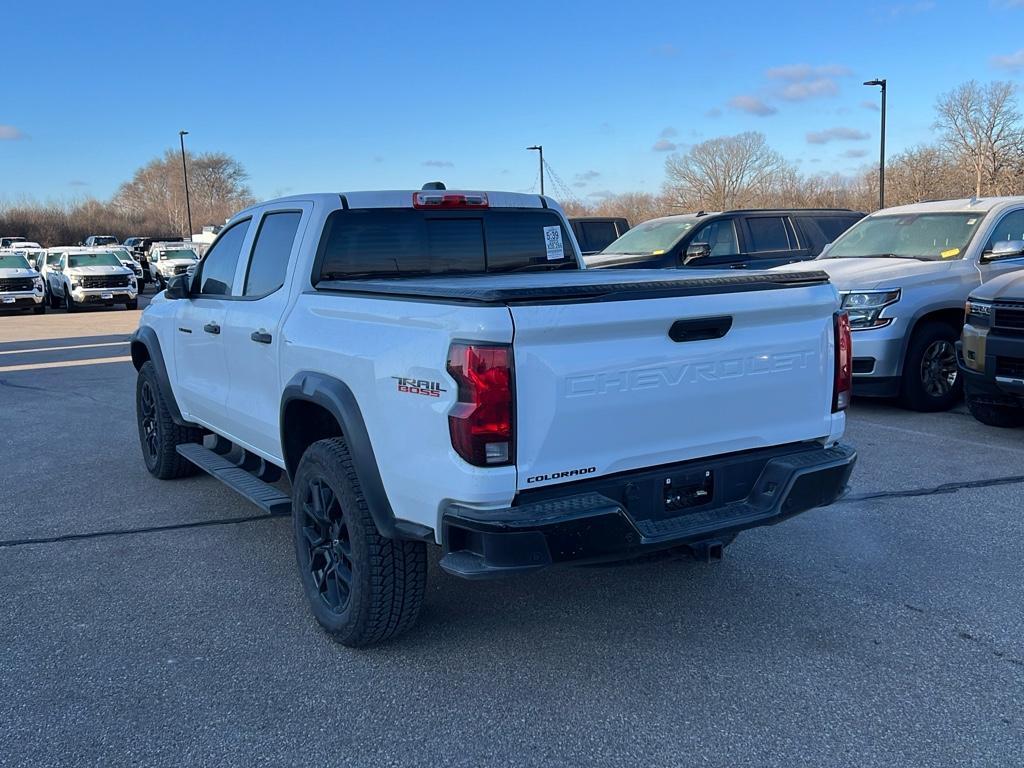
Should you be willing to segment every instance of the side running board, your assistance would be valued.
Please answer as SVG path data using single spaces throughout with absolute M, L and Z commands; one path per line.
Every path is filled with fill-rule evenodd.
M 223 456 L 196 443 L 187 443 L 176 446 L 177 452 L 192 463 L 237 492 L 271 515 L 291 515 L 291 498 L 275 487 L 256 477 L 248 471 L 228 460 Z

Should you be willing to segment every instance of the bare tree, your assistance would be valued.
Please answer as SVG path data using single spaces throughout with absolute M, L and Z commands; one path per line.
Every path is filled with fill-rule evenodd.
M 792 174 L 791 167 L 779 154 L 768 146 L 764 135 L 758 132 L 746 132 L 733 136 L 714 138 L 696 145 L 684 154 L 674 154 L 666 159 L 666 173 L 665 192 L 677 205 L 688 208 L 706 208 L 720 210 L 751 205 L 771 192 L 786 175 Z
M 941 132 L 943 142 L 951 152 L 967 161 L 975 174 L 975 195 L 1002 193 L 1010 181 L 1008 177 L 1018 158 L 1024 145 L 1024 127 L 1016 103 L 1016 87 L 1012 82 L 997 81 L 984 85 L 972 80 L 941 96 L 936 103 L 937 118 L 934 126 Z

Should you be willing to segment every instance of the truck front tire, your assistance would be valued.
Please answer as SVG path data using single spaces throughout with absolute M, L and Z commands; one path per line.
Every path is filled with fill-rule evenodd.
M 138 371 L 136 394 L 137 418 L 141 447 L 147 470 L 155 477 L 162 479 L 172 479 L 195 474 L 196 466 L 176 452 L 176 447 L 180 444 L 202 441 L 202 433 L 200 429 L 175 424 L 160 388 L 156 368 L 148 359 Z
M 1002 428 L 1012 428 L 1024 426 L 1024 408 L 983 403 L 975 401 L 968 394 L 967 403 L 970 412 L 975 419 L 985 425 Z
M 914 331 L 904 363 L 899 402 L 907 409 L 922 412 L 948 411 L 961 399 L 963 391 L 962 377 L 957 367 L 955 345 L 960 332 L 949 324 L 935 321 L 925 323 Z
M 347 445 L 341 437 L 314 442 L 304 453 L 297 468 L 292 490 L 293 526 L 300 580 L 314 616 L 327 633 L 337 642 L 350 647 L 368 646 L 401 634 L 416 622 L 425 592 L 427 569 L 426 543 L 386 538 L 380 535 L 369 512 Z

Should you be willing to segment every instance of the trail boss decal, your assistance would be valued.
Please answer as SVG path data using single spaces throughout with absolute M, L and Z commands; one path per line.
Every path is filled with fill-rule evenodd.
M 528 484 L 544 482 L 551 480 L 562 479 L 573 477 L 584 476 L 596 472 L 596 466 L 555 472 L 526 478 Z
M 446 391 L 439 382 L 401 377 L 390 377 L 397 381 L 397 389 L 400 393 L 421 395 L 431 397 L 438 398 L 442 392 Z

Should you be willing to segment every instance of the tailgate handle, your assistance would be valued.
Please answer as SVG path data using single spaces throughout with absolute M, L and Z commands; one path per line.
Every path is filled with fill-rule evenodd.
M 673 323 L 669 331 L 669 337 L 676 342 L 686 342 L 716 339 L 724 337 L 731 328 L 733 319 L 730 315 L 714 317 L 680 320 Z

